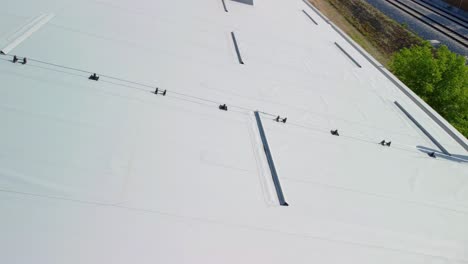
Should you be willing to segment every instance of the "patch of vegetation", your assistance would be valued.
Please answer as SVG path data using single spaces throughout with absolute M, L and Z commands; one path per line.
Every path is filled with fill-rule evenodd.
M 468 139 L 468 70 L 465 57 L 452 52 L 445 46 L 435 49 L 428 42 L 422 45 L 416 45 L 409 48 L 404 48 L 394 55 L 389 65 L 392 72 L 403 82 L 455 127 Z
M 407 24 L 400 24 L 389 18 L 364 0 L 308 0 L 315 5 L 319 5 L 328 17 L 339 26 L 358 43 L 392 71 L 396 76 L 464 135 L 468 139 L 468 73 L 465 58 L 449 51 L 446 46 L 442 46 L 438 49 L 434 48 L 427 42 L 408 30 Z
M 307 0 L 311 3 L 323 13 L 329 19 L 349 36 L 357 43 L 376 59 L 383 65 L 387 65 L 390 59 L 390 55 L 383 53 L 380 48 L 373 43 L 369 41 L 367 37 L 363 34 L 346 19 L 328 0 Z
M 360 0 L 328 0 L 328 2 L 336 8 L 346 19 L 351 24 L 369 40 L 374 45 L 379 48 L 380 51 L 390 57 L 395 52 L 403 48 L 422 44 L 423 40 L 419 37 L 410 31 L 404 26 L 389 18 L 371 5 L 364 1 Z

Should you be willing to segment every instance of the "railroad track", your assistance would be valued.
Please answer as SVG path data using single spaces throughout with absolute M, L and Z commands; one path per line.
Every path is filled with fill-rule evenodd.
M 443 17 L 464 28 L 467 28 L 468 22 L 468 21 L 462 18 L 455 16 L 454 15 L 447 12 L 442 9 L 424 1 L 414 0 L 409 0 L 419 6 L 420 6 L 429 11 L 439 15 Z
M 429 17 L 414 8 L 399 0 L 385 0 L 390 4 L 394 6 L 402 11 L 415 18 L 451 39 L 462 45 L 468 49 L 468 38 L 465 36 Z
M 429 6 L 435 10 L 439 10 L 439 11 L 444 13 L 457 19 L 464 22 L 464 23 L 468 23 L 468 20 L 467 20 L 464 18 L 455 14 L 447 12 L 447 11 L 442 8 L 435 5 L 430 2 L 429 2 L 425 0 L 419 0 L 422 2 L 426 5 Z

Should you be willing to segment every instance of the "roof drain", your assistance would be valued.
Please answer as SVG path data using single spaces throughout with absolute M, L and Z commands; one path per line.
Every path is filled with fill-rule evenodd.
M 260 116 L 258 111 L 254 111 L 256 121 L 262 142 L 263 146 L 270 170 L 271 174 L 278 198 L 279 202 L 281 206 L 289 206 L 284 197 L 278 176 L 275 167 L 273 160 L 272 154 L 271 154 L 268 143 L 262 123 Z
M 302 10 L 303 12 L 314 24 L 318 25 L 318 23 L 304 10 Z
M 362 66 L 349 54 L 336 42 L 333 43 L 348 57 L 348 58 L 354 62 L 354 64 L 360 68 L 362 68 Z
M 418 121 L 410 114 L 396 101 L 394 103 L 410 120 L 427 136 L 443 153 L 447 155 L 451 156 L 451 154 L 434 138 Z
M 244 64 L 244 63 L 242 59 L 238 45 L 234 32 L 231 32 L 231 36 L 233 41 L 234 47 L 238 58 L 239 64 Z

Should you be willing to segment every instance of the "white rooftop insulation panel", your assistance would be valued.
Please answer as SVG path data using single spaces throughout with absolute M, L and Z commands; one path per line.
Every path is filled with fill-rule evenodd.
M 463 145 L 468 143 L 442 119 L 435 121 L 421 107 L 427 107 L 385 75 L 371 58 L 367 58 L 303 1 L 255 0 L 255 8 L 227 1 L 119 0 L 81 1 L 73 0 L 17 1 L 4 2 L 0 13 L 0 44 L 4 47 L 13 41 L 12 32 L 29 32 L 25 26 L 41 14 L 56 14 L 0 58 L 0 263 L 267 263 L 421 263 L 468 264 L 468 153 Z M 275 181 L 280 183 L 284 200 L 290 206 L 281 206 Z M 262 139 L 254 111 L 258 113 L 265 133 Z M 428 134 L 451 155 L 444 154 Z M 402 106 L 417 124 L 394 103 Z

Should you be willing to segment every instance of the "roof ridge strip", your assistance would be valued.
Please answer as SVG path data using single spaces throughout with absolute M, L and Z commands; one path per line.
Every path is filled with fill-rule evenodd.
M 271 174 L 271 178 L 274 185 L 278 200 L 279 204 L 282 206 L 289 206 L 285 199 L 280 182 L 274 163 L 270 148 L 268 143 L 259 112 L 260 111 L 254 111 L 254 115 L 259 135 L 263 148 L 268 165 Z
M 37 23 L 38 20 L 42 19 L 45 15 L 46 14 L 41 14 L 41 15 L 34 17 L 29 18 L 23 25 L 18 28 L 16 28 L 12 31 L 14 32 L 9 33 L 7 38 L 5 39 L 9 42 L 19 37 L 17 36 L 19 35 L 29 28 L 32 26 L 30 25 Z
M 435 145 L 445 154 L 449 156 L 451 156 L 450 152 L 447 151 L 431 134 L 404 108 L 398 101 L 394 101 L 394 103 L 410 120 L 427 136 L 433 143 Z
M 0 50 L 0 53 L 6 55 L 28 38 L 35 32 L 38 30 L 47 23 L 54 17 L 55 17 L 55 14 L 51 13 L 47 14 L 42 14 L 37 17 L 32 21 L 23 26 L 17 31 L 13 34 L 13 36 L 18 35 L 14 40 L 8 43 L 5 47 Z

